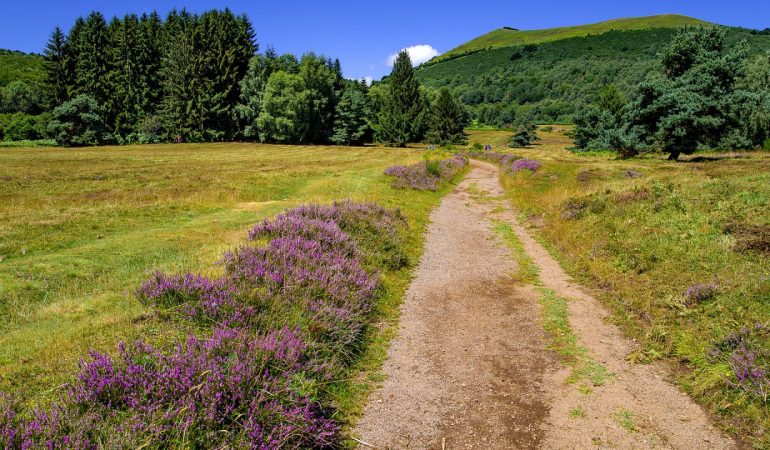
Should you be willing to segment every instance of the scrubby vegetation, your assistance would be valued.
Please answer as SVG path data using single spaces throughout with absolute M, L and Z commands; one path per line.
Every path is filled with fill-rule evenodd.
M 576 148 L 584 150 L 611 150 L 620 152 L 624 156 L 631 156 L 645 150 L 660 150 L 670 154 L 671 159 L 676 160 L 680 154 L 690 154 L 700 149 L 750 149 L 762 147 L 770 135 L 770 92 L 759 74 L 764 73 L 765 81 L 770 73 L 770 61 L 766 56 L 750 66 L 745 45 L 728 46 L 726 29 L 710 27 L 681 29 L 661 55 L 661 76 L 655 76 L 636 87 L 628 103 L 613 86 L 603 90 L 597 103 L 580 112 L 576 120 Z M 747 71 L 748 66 L 752 69 L 750 80 Z

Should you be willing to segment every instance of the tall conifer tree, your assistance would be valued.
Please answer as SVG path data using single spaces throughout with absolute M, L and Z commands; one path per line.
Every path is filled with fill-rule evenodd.
M 425 120 L 426 100 L 421 92 L 419 82 L 416 78 L 409 55 L 406 51 L 401 51 L 396 58 L 389 80 L 389 85 L 386 97 L 378 118 L 376 131 L 378 140 L 392 146 L 404 147 L 407 143 L 419 140 L 423 137 L 425 126 Z
M 46 76 L 46 81 L 49 107 L 54 107 L 59 105 L 68 99 L 67 83 L 66 50 L 66 38 L 61 28 L 57 26 L 53 31 L 44 51 Z

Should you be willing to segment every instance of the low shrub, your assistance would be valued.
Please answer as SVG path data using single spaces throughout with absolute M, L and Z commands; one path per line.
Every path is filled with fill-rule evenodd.
M 462 155 L 457 155 L 453 158 L 439 161 L 433 160 L 427 160 L 408 166 L 393 166 L 386 169 L 384 173 L 389 176 L 394 177 L 393 187 L 399 189 L 429 190 L 433 191 L 437 190 L 440 183 L 451 179 L 468 164 L 468 158 Z
M 249 242 L 222 257 L 223 274 L 215 279 L 193 274 L 153 274 L 136 292 L 140 300 L 166 312 L 170 317 L 193 323 L 198 331 L 169 350 L 158 349 L 145 342 L 120 343 L 116 357 L 91 351 L 59 401 L 46 410 L 25 411 L 13 398 L 0 401 L 0 444 L 5 448 L 261 448 L 338 448 L 342 442 L 332 405 L 321 386 L 338 378 L 354 359 L 380 290 L 378 271 L 385 263 L 405 265 L 399 231 L 406 223 L 399 211 L 386 210 L 376 205 L 342 202 L 330 206 L 304 205 L 256 225 L 248 234 Z

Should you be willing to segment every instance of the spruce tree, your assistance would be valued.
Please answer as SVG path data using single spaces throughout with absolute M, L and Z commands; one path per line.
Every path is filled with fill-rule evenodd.
M 430 128 L 427 137 L 430 141 L 441 145 L 464 144 L 467 142 L 464 129 L 468 122 L 468 117 L 463 105 L 452 94 L 447 87 L 439 89 L 438 95 L 431 109 L 430 120 L 429 124 Z
M 64 55 L 65 76 L 67 88 L 67 98 L 72 99 L 78 94 L 77 75 L 77 66 L 80 55 L 80 49 L 82 45 L 81 37 L 85 26 L 85 21 L 82 17 L 78 17 L 72 27 L 67 37 Z
M 356 83 L 350 83 L 345 89 L 338 104 L 336 112 L 336 118 L 333 135 L 331 141 L 339 145 L 360 145 L 364 143 L 369 131 L 368 117 L 370 113 L 368 104 L 365 85 L 361 86 Z
M 108 93 L 107 77 L 109 48 L 108 44 L 107 25 L 103 15 L 97 12 L 92 12 L 87 18 L 76 44 L 78 48 L 75 69 L 76 69 L 75 90 L 76 94 L 86 94 L 92 96 L 101 106 L 107 101 Z
M 68 99 L 66 57 L 66 38 L 61 28 L 57 26 L 52 33 L 44 51 L 48 105 L 52 108 L 62 103 Z
M 404 147 L 407 143 L 419 140 L 423 137 L 425 126 L 425 119 L 426 101 L 421 91 L 419 82 L 416 78 L 409 55 L 406 51 L 401 51 L 396 58 L 389 80 L 388 90 L 377 121 L 376 131 L 378 140 L 391 146 Z

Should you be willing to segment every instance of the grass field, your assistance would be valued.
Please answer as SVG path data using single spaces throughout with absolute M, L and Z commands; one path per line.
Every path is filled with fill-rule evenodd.
M 421 234 L 429 212 L 443 192 L 394 191 L 382 171 L 390 165 L 416 162 L 422 153 L 414 149 L 311 147 L 238 144 L 109 147 L 86 149 L 5 149 L 0 152 L 0 306 L 3 321 L 0 336 L 0 391 L 21 393 L 32 403 L 54 399 L 89 348 L 113 353 L 118 340 L 142 338 L 163 346 L 184 332 L 152 314 L 152 308 L 141 305 L 132 293 L 151 271 L 159 269 L 171 272 L 210 270 L 223 251 L 243 242 L 248 226 L 297 204 L 348 198 L 401 208 L 412 226 L 408 239 L 410 257 L 417 258 L 421 249 Z M 411 273 L 407 270 L 382 274 L 386 292 L 378 311 L 382 320 L 392 322 Z M 367 383 L 335 386 L 344 414 L 362 405 L 354 396 L 366 393 Z M 387 333 L 368 337 L 373 343 L 357 369 L 377 366 L 377 359 L 383 357 Z
M 538 145 L 512 153 L 543 161 L 543 168 L 531 175 L 527 170 L 502 180 L 523 219 L 573 276 L 594 289 L 611 309 L 618 324 L 640 343 L 640 350 L 629 357 L 641 363 L 660 359 L 672 363 L 681 386 L 719 417 L 723 427 L 762 448 L 770 444 L 770 405 L 767 395 L 768 381 L 763 371 L 770 363 L 770 258 L 770 155 L 764 153 L 723 155 L 695 154 L 688 162 L 670 163 L 657 154 L 644 159 L 620 160 L 608 155 L 577 156 L 565 150 L 571 143 L 561 132 L 564 127 L 555 127 L 554 133 L 541 133 L 543 140 Z M 471 141 L 492 142 L 504 140 L 505 133 L 479 131 L 472 134 Z M 759 370 L 741 381 L 739 374 Z
M 643 17 L 611 20 L 593 24 L 553 28 L 540 30 L 516 30 L 501 28 L 478 37 L 437 57 L 434 61 L 439 61 L 457 55 L 485 49 L 508 47 L 519 45 L 536 44 L 577 37 L 601 34 L 613 30 L 638 30 L 654 28 L 673 28 L 688 25 L 699 25 L 708 23 L 694 18 L 672 14 Z

